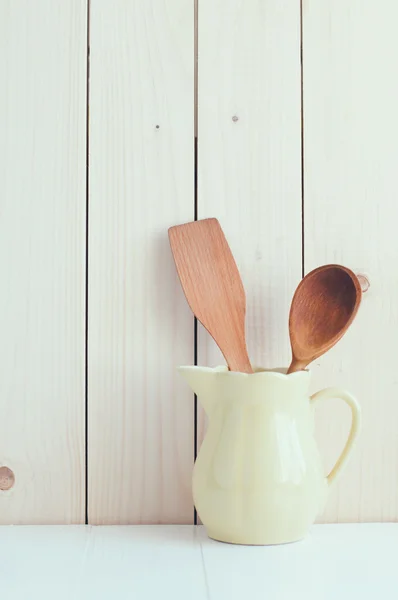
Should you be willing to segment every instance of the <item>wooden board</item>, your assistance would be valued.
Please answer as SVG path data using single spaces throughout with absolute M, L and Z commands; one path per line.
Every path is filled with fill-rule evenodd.
M 0 491 L 0 523 L 57 523 L 84 522 L 84 452 L 85 238 L 86 44 L 86 3 L 82 0 L 42 0 L 38 2 L 15 0 L 0 2 L 0 133 L 0 365 L 0 467 L 7 466 L 15 475 L 15 484 L 9 491 Z
M 277 0 L 245 4 L 238 0 L 200 0 L 199 5 L 198 146 L 198 218 L 217 217 L 224 231 L 241 273 L 247 296 L 247 342 L 252 364 L 268 367 L 288 366 L 290 358 L 288 319 L 290 300 L 301 277 L 301 138 L 300 103 L 300 3 L 281 3 Z M 199 324 L 198 364 L 213 366 L 226 363 L 209 336 Z M 203 438 L 205 422 L 202 411 L 199 412 L 198 446 Z
M 7 600 L 105 600 L 109 598 L 149 600 L 160 598 L 167 600 L 241 600 L 245 598 L 252 600 L 297 598 L 308 600 L 352 600 L 354 589 L 357 599 L 372 600 L 376 597 L 395 599 L 398 594 L 398 573 L 395 565 L 398 548 L 398 524 L 339 524 L 341 525 L 315 525 L 304 541 L 280 546 L 252 547 L 223 544 L 209 539 L 203 527 L 183 525 L 92 527 L 88 526 L 66 527 L 0 527 L 0 555 L 2 592 Z M 40 548 L 40 552 L 32 552 L 32 548 Z
M 339 262 L 368 277 L 371 288 L 365 293 L 357 319 L 349 333 L 329 354 L 318 361 L 314 368 L 313 389 L 331 385 L 344 386 L 357 396 L 363 411 L 363 428 L 361 438 L 352 460 L 330 498 L 323 521 L 385 521 L 398 519 L 398 464 L 396 347 L 398 317 L 396 263 L 398 248 L 396 228 L 397 200 L 398 128 L 397 112 L 398 98 L 396 23 L 397 8 L 394 0 L 346 2 L 342 0 L 305 0 L 303 14 L 304 36 L 305 250 L 305 268 L 307 272 L 322 263 Z M 348 413 L 332 402 L 318 413 L 318 438 L 328 467 L 334 462 L 348 429 Z
M 89 409 L 88 456 L 89 523 L 193 522 L 191 475 L 193 460 L 193 396 L 176 371 L 177 365 L 193 363 L 193 319 L 179 283 L 169 244 L 167 232 L 169 226 L 191 220 L 194 214 L 194 1 L 175 0 L 165 3 L 155 2 L 93 0 L 91 8 L 90 124 L 89 318 L 88 377 Z

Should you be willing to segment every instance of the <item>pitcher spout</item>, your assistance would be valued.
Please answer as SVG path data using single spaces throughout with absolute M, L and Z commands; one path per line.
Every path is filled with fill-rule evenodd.
M 182 366 L 178 368 L 179 373 L 182 375 L 198 398 L 207 415 L 209 417 L 213 409 L 214 399 L 214 369 L 204 367 L 192 366 Z

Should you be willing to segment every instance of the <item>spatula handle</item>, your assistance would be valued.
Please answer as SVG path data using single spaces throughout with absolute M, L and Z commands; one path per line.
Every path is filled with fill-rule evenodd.
M 230 371 L 252 374 L 253 372 L 250 361 L 249 357 L 246 353 L 246 356 L 242 355 L 238 357 L 231 357 L 226 358 L 228 365 Z

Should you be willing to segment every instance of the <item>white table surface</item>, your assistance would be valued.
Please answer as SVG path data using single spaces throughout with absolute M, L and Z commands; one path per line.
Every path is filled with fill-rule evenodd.
M 249 547 L 224 544 L 208 539 L 203 527 L 185 526 L 115 526 L 103 527 L 81 526 L 0 526 L 0 598 L 6 600 L 164 600 L 290 600 L 351 600 L 398 599 L 398 524 L 315 525 L 306 540 L 297 543 L 270 547 Z

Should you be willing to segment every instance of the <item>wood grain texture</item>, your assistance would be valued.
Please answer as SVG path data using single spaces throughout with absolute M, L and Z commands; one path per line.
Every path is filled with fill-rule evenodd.
M 1 292 L 0 297 L 0 466 L 8 467 L 15 475 L 15 484 L 7 491 L 9 477 L 3 468 L 3 489 L 0 493 L 0 523 L 84 523 L 84 401 L 85 197 L 86 67 L 86 2 L 79 0 L 65 2 L 58 0 L 0 2 L 0 257 Z
M 184 293 L 192 312 L 210 334 L 223 354 L 230 370 L 248 373 L 253 372 L 247 352 L 245 337 L 246 298 L 245 293 L 237 266 L 223 231 L 217 219 L 209 218 L 174 226 L 169 229 L 169 239 L 176 267 Z
M 303 14 L 304 42 L 305 244 L 305 272 L 325 262 L 343 263 L 358 273 L 364 272 L 370 283 L 355 322 L 343 340 L 313 367 L 313 390 L 329 385 L 340 385 L 356 395 L 363 411 L 363 425 L 361 437 L 349 465 L 332 493 L 322 521 L 394 521 L 398 519 L 398 463 L 396 350 L 398 330 L 398 280 L 396 276 L 398 241 L 396 231 L 397 197 L 398 131 L 397 109 L 398 95 L 396 25 L 397 7 L 394 0 L 383 0 L 377 3 L 367 0 L 348 2 L 341 0 L 305 0 Z M 319 412 L 317 435 L 328 467 L 332 464 L 345 439 L 348 428 L 348 415 L 343 409 L 339 412 L 332 404 Z
M 300 12 L 299 3 L 282 3 L 277 0 L 244 3 L 239 0 L 199 0 L 198 149 L 198 218 L 217 217 L 227 237 L 242 277 L 247 299 L 247 340 L 251 364 L 269 367 L 288 366 L 290 357 L 288 326 L 289 305 L 295 288 L 301 277 L 301 225 Z M 214 366 L 225 362 L 207 332 L 199 325 L 198 365 Z M 204 414 L 199 412 L 198 445 L 202 441 L 205 425 Z
M 311 363 L 332 348 L 344 335 L 354 320 L 359 308 L 362 297 L 362 292 L 359 280 L 351 270 L 341 265 L 328 264 L 319 267 L 311 271 L 302 279 L 295 292 L 292 300 L 289 317 L 289 332 L 292 351 L 292 361 L 287 372 L 289 374 L 312 366 Z
M 194 218 L 194 1 L 176 0 L 165 2 L 149 1 L 93 0 L 91 6 L 90 137 L 89 306 L 89 455 L 89 523 L 190 523 L 193 519 L 191 476 L 193 461 L 193 396 L 176 371 L 177 365 L 193 363 L 193 318 L 180 286 L 168 240 L 168 227 Z

